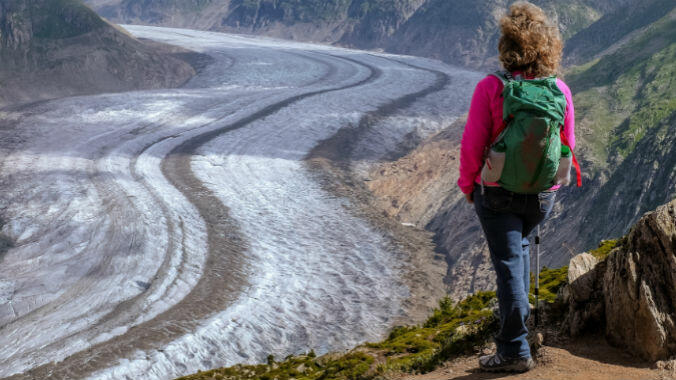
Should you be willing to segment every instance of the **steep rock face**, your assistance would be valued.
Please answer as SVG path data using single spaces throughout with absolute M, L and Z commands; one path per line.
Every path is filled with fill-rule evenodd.
M 388 50 L 400 53 L 427 56 L 471 68 L 482 70 L 493 70 L 498 68 L 497 47 L 500 35 L 499 28 L 499 20 L 512 1 L 505 0 L 495 1 L 485 1 L 463 0 L 459 1 L 427 0 L 392 36 L 384 46 Z M 615 1 L 617 2 L 575 0 L 569 1 L 547 0 L 532 0 L 533 3 L 543 8 L 558 25 L 564 39 L 568 39 L 594 23 L 603 15 L 625 5 L 634 5 L 635 0 Z
M 415 14 L 427 0 L 402 0 L 387 2 L 367 0 L 358 0 L 351 3 L 348 14 L 348 19 L 354 20 L 354 24 L 349 28 L 347 28 L 344 34 L 339 41 L 342 44 L 358 47 L 364 49 L 383 48 L 388 49 L 395 38 L 397 32 L 407 21 L 411 16 Z
M 3 65 L 0 69 L 0 83 L 4 89 L 0 97 L 0 106 L 70 95 L 147 88 L 171 87 L 182 84 L 195 73 L 191 66 L 154 47 L 142 44 L 123 31 L 105 22 L 78 0 L 7 0 L 0 3 L 0 55 Z
M 402 222 L 416 224 L 420 227 L 425 227 L 434 217 L 445 199 L 437 195 L 448 193 L 449 189 L 453 188 L 457 179 L 459 160 L 458 145 L 453 143 L 460 138 L 459 133 L 467 119 L 463 118 L 430 139 L 399 160 L 384 163 L 374 168 L 369 175 L 370 180 L 366 185 L 379 201 L 379 205 L 387 215 L 395 218 Z
M 605 296 L 606 334 L 611 342 L 627 347 L 645 358 L 653 361 L 668 358 L 676 353 L 676 200 L 645 216 L 633 227 L 626 240 L 625 247 L 608 257 L 608 261 L 603 280 L 603 292 Z
M 261 34 L 289 39 L 318 41 L 328 43 L 333 43 L 341 37 L 348 23 L 347 16 L 350 0 L 342 0 L 330 2 L 318 0 L 303 1 L 291 0 L 272 1 L 268 0 L 230 0 L 227 9 L 220 14 L 219 20 L 215 20 L 207 29 L 213 30 Z
M 429 0 L 393 35 L 386 47 L 393 52 L 428 56 L 464 66 L 475 68 L 490 66 L 497 66 L 496 54 L 499 35 L 498 25 L 499 17 L 506 7 L 507 1 L 501 1 L 493 2 L 465 0 L 459 1 Z
M 425 141 L 408 154 L 395 161 L 384 163 L 375 167 L 369 175 L 368 188 L 379 201 L 378 205 L 387 215 L 405 223 L 410 223 L 434 233 L 434 240 L 438 251 L 445 255 L 448 266 L 448 271 L 445 277 L 448 293 L 454 298 L 459 299 L 475 291 L 495 288 L 495 281 L 484 238 L 472 206 L 466 203 L 461 193 L 455 190 L 458 178 L 459 158 L 459 143 L 466 119 L 460 119 L 441 132 Z
M 119 20 L 124 19 L 128 22 L 154 24 L 172 24 L 176 26 L 183 26 L 187 27 L 191 25 L 195 28 L 203 28 L 206 22 L 209 20 L 208 15 L 202 12 L 218 2 L 222 3 L 226 10 L 230 1 L 200 0 L 136 0 L 132 1 L 122 0 L 89 0 L 85 2 L 95 9 L 102 16 L 114 20 Z M 202 17 L 193 17 L 199 15 Z

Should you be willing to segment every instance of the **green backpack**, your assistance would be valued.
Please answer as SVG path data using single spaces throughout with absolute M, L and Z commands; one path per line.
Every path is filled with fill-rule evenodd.
M 504 188 L 515 193 L 534 194 L 551 188 L 555 183 L 563 149 L 565 154 L 572 154 L 566 145 L 562 144 L 560 132 L 564 123 L 566 104 L 565 96 L 558 86 L 556 77 L 527 80 L 514 79 L 510 73 L 497 72 L 493 75 L 499 78 L 504 84 L 503 97 L 503 126 L 494 134 L 488 157 L 500 156 L 500 171 L 495 179 Z M 486 165 L 491 169 L 491 161 L 489 157 Z

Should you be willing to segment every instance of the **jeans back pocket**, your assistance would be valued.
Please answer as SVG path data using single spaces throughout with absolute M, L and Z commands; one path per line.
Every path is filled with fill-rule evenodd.
M 504 189 L 500 187 L 485 187 L 483 199 L 483 206 L 488 209 L 495 211 L 503 212 L 509 210 L 513 200 L 513 193 Z

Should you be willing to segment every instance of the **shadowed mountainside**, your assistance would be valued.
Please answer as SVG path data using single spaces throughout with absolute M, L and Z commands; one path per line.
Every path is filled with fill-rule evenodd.
M 3 64 L 0 70 L 0 84 L 3 89 L 0 99 L 1 106 L 70 95 L 129 90 L 140 88 L 157 88 L 177 86 L 189 79 L 195 72 L 189 64 L 171 56 L 172 48 L 145 45 L 133 38 L 124 31 L 104 21 L 78 0 L 6 0 L 0 3 L 0 58 Z

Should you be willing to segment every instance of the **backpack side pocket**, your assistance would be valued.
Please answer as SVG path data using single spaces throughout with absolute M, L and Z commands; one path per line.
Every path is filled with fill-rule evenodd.
M 502 174 L 504 168 L 506 155 L 505 152 L 498 152 L 492 149 L 490 149 L 481 172 L 481 177 L 484 182 L 489 182 L 494 183 L 499 181 Z

